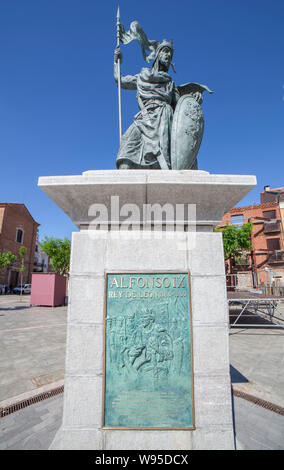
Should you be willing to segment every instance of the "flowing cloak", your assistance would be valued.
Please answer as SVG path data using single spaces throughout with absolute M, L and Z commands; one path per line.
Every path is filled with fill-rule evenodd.
M 157 72 L 146 68 L 142 68 L 141 72 L 134 76 L 129 76 L 125 77 L 126 81 L 122 81 L 121 86 L 124 88 L 133 89 L 137 88 L 137 97 L 140 111 L 135 117 L 133 123 L 123 135 L 116 163 L 117 167 L 122 163 L 130 163 L 133 168 L 162 168 L 161 160 L 164 164 L 164 168 L 170 168 L 170 146 L 173 111 L 178 98 L 178 92 L 176 87 L 170 76 L 165 72 Z

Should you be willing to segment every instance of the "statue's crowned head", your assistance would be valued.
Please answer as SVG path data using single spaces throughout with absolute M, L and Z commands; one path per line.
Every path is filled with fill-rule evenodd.
M 155 51 L 155 55 L 153 59 L 152 69 L 158 69 L 159 65 L 159 62 L 161 62 L 168 67 L 171 65 L 171 61 L 174 53 L 173 44 L 172 40 L 168 41 L 165 39 L 160 43 L 158 45 Z M 167 53 L 169 54 L 164 54 L 162 53 Z
M 141 312 L 140 315 L 141 321 L 144 327 L 155 322 L 155 316 L 153 310 L 148 308 L 144 308 Z

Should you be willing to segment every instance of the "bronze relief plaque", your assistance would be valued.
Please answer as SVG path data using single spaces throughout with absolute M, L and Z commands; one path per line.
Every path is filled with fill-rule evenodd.
M 140 272 L 114 273 L 106 273 L 105 324 L 105 354 L 103 415 L 105 428 L 145 429 L 149 428 L 168 429 L 194 429 L 192 346 L 192 335 L 189 272 L 184 272 Z

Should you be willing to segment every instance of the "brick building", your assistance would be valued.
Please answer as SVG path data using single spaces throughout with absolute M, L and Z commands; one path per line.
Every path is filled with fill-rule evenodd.
M 10 252 L 18 257 L 17 261 L 10 267 L 0 271 L 0 284 L 4 284 L 11 288 L 15 287 L 20 282 L 19 271 L 20 266 L 19 257 L 19 249 L 21 246 L 25 246 L 27 250 L 25 258 L 25 270 L 23 274 L 23 283 L 31 283 L 31 276 L 34 266 L 34 262 L 35 248 L 37 236 L 37 230 L 39 225 L 33 218 L 24 204 L 12 203 L 0 203 L 0 251 L 3 252 L 12 251 Z
M 242 207 L 237 207 L 232 209 L 224 215 L 220 226 L 231 224 L 239 226 L 250 221 L 253 225 L 252 238 L 252 251 L 244 255 L 242 260 L 242 264 L 235 264 L 233 272 L 237 273 L 242 272 L 242 273 L 249 272 L 251 285 L 257 286 L 263 283 L 267 283 L 269 275 L 271 284 L 271 277 L 282 279 L 284 283 L 284 240 L 283 236 L 284 222 L 284 188 L 277 188 L 271 189 L 268 185 L 260 195 L 261 200 L 260 204 Z

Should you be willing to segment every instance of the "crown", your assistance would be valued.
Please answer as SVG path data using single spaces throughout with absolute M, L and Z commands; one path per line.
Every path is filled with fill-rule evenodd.
M 159 53 L 163 48 L 168 47 L 171 51 L 173 57 L 174 48 L 173 50 L 173 41 L 171 40 L 169 41 L 165 39 L 164 38 L 162 42 L 156 42 L 152 45 L 151 49 L 152 51 L 145 60 L 148 62 L 151 60 L 152 60 L 155 62 L 157 58 Z

